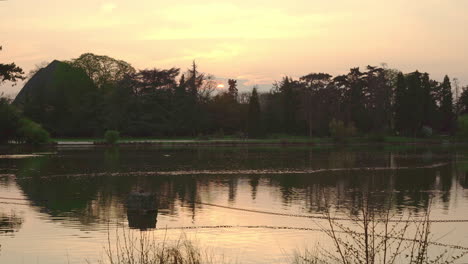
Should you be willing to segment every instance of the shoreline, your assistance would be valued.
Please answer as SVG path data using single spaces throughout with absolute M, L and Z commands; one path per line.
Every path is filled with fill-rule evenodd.
M 221 139 L 201 140 L 191 139 L 186 139 L 174 140 L 170 139 L 146 140 L 120 140 L 114 145 L 121 146 L 146 145 L 147 146 L 204 146 L 225 147 L 248 146 L 326 146 L 396 146 L 400 145 L 411 146 L 423 146 L 448 145 L 452 146 L 459 145 L 464 145 L 468 142 L 460 141 L 454 141 L 435 139 L 424 139 L 393 141 L 373 141 L 361 138 L 344 142 L 336 142 L 328 138 L 323 139 L 313 140 L 269 139 L 231 140 Z M 89 140 L 58 140 L 50 145 L 63 146 L 109 146 L 113 145 L 100 140 L 93 141 Z

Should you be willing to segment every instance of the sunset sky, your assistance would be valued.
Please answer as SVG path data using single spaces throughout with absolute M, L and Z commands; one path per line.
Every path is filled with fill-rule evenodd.
M 206 0 L 190 1 L 186 0 L 172 1 L 146 0 L 133 1 L 123 0 L 104 1 L 94 0 L 65 1 L 60 0 L 0 0 L 0 43 L 3 47 L 0 57 L 2 63 L 15 62 L 27 72 L 43 61 L 62 60 L 78 57 L 81 53 L 90 52 L 125 60 L 138 69 L 177 67 L 187 70 L 192 60 L 198 61 L 201 71 L 215 75 L 221 83 L 228 78 L 238 78 L 242 91 L 256 85 L 267 91 L 273 82 L 286 75 L 298 77 L 311 72 L 327 72 L 334 75 L 344 73 L 350 68 L 356 66 L 377 65 L 384 62 L 405 72 L 417 70 L 429 72 L 434 79 L 441 80 L 446 73 L 452 78 L 458 78 L 462 85 L 468 84 L 468 0 L 400 0 L 386 1 L 364 0 L 300 0 L 286 1 L 256 0 L 214 1 Z M 5 83 L 0 89 L 7 94 L 16 94 L 23 85 L 14 86 Z

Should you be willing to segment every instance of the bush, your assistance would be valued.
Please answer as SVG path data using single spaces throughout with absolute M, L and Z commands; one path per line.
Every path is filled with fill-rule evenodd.
M 467 115 L 463 115 L 458 118 L 457 123 L 457 135 L 465 139 L 468 139 L 468 113 Z
M 214 139 L 215 138 L 222 138 L 220 139 L 224 138 L 224 131 L 222 128 L 218 130 L 213 134 Z
M 421 129 L 421 133 L 423 137 L 431 137 L 433 134 L 433 129 L 431 127 L 427 126 L 423 126 Z
M 109 144 L 116 144 L 119 139 L 120 134 L 119 131 L 111 130 L 107 130 L 104 135 L 105 142 Z
M 6 143 L 10 140 L 18 138 L 17 131 L 19 127 L 20 114 L 16 108 L 10 104 L 10 102 L 7 98 L 0 97 L 0 143 Z
M 330 133 L 333 139 L 338 142 L 344 142 L 348 139 L 346 138 L 352 137 L 356 135 L 356 129 L 352 123 L 347 126 L 345 125 L 343 121 L 339 120 L 332 119 L 332 120 L 329 125 Z
M 44 144 L 49 142 L 50 140 L 50 136 L 48 132 L 44 129 L 43 130 L 42 126 L 28 119 L 24 118 L 19 121 L 19 123 L 18 136 L 19 140 L 29 144 Z

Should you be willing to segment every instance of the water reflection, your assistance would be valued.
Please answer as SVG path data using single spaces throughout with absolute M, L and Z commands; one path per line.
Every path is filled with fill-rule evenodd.
M 157 219 L 158 211 L 158 199 L 156 193 L 145 192 L 142 190 L 130 193 L 127 198 L 127 214 L 128 224 L 130 228 L 134 228 L 142 230 L 152 229 L 156 228 Z
M 41 247 L 61 240 L 77 250 L 88 249 L 81 256 L 92 254 L 106 242 L 106 233 L 117 225 L 131 228 L 133 232 L 170 228 L 168 234 L 182 227 L 206 228 L 197 232 L 204 244 L 225 244 L 225 248 L 247 247 L 253 262 L 270 254 L 258 254 L 260 248 L 265 252 L 275 252 L 279 233 L 282 242 L 303 240 L 312 237 L 316 240 L 319 234 L 299 230 L 304 227 L 315 229 L 312 219 L 287 216 L 292 214 L 309 215 L 321 215 L 327 204 L 332 204 L 341 214 L 359 214 L 363 194 L 371 193 L 373 206 L 391 203 L 392 213 L 422 215 L 431 203 L 437 208 L 434 219 L 465 219 L 468 206 L 467 180 L 468 163 L 464 163 L 466 150 L 380 148 L 376 149 L 244 148 L 153 148 L 149 147 L 109 148 L 59 148 L 56 155 L 44 155 L 22 159 L 0 159 L 0 174 L 13 174 L 0 178 L 0 196 L 18 197 L 28 200 L 21 208 L 27 216 L 3 209 L 0 213 L 2 232 L 20 231 L 13 240 L 1 241 L 7 255 L 14 255 L 15 250 L 22 252 L 22 244 L 26 243 L 37 250 L 30 254 L 63 255 L 65 251 L 61 241 L 56 250 Z M 228 171 L 232 174 L 199 174 L 147 175 L 143 173 L 160 171 Z M 456 237 L 453 241 L 468 241 L 460 232 L 453 232 L 453 225 L 435 224 L 436 234 L 450 233 Z M 343 168 L 370 168 L 374 167 L 407 168 L 390 170 L 346 170 Z M 286 174 L 280 171 L 321 170 L 314 173 Z M 238 230 L 238 226 L 262 226 L 273 227 L 268 230 L 250 228 Z M 233 230 L 209 229 L 220 225 L 231 225 Z M 152 232 L 162 235 L 163 231 L 153 230 Z M 342 170 L 326 171 L 335 167 Z M 265 212 L 281 213 L 274 216 Z M 36 245 L 38 240 L 47 242 Z M 236 210 L 245 208 L 251 211 Z M 239 173 L 243 170 L 251 173 Z
M 11 233 L 18 232 L 18 231 L 21 227 L 24 221 L 22 217 L 18 215 L 15 211 L 8 212 L 4 212 L 0 211 L 0 234 Z
M 272 151 L 246 148 L 221 150 L 203 149 L 128 149 L 111 148 L 60 152 L 55 156 L 41 156 L 18 161 L 17 184 L 34 205 L 41 208 L 53 217 L 66 216 L 74 219 L 85 225 L 104 222 L 110 219 L 127 219 L 129 226 L 143 230 L 156 227 L 158 210 L 134 211 L 126 202 L 133 191 L 139 190 L 158 195 L 158 209 L 165 208 L 161 214 L 176 215 L 180 212 L 175 203 L 190 209 L 193 220 L 203 205 L 198 204 L 208 197 L 214 198 L 226 189 L 228 203 L 232 204 L 236 202 L 240 182 L 249 184 L 251 200 L 256 200 L 259 187 L 265 186 L 269 192 L 277 192 L 283 206 L 288 207 L 304 203 L 304 210 L 310 213 L 320 212 L 323 207 L 322 195 L 333 203 L 352 212 L 358 210 L 360 206 L 357 202 L 363 192 L 375 193 L 374 204 L 382 204 L 392 197 L 394 210 L 408 209 L 417 212 L 426 208 L 432 196 L 436 193 L 440 196 L 440 203 L 448 204 L 450 200 L 450 192 L 453 183 L 452 176 L 456 174 L 450 164 L 441 167 L 422 169 L 363 171 L 338 171 L 313 174 L 243 175 L 228 175 L 135 176 L 123 174 L 118 177 L 102 175 L 91 177 L 66 177 L 69 173 L 114 172 L 193 169 L 203 164 L 203 169 L 235 169 L 334 168 L 420 166 L 443 161 L 452 162 L 452 156 L 444 151 L 435 153 L 431 151 L 419 152 L 408 151 L 390 152 L 380 150 L 374 151 L 323 150 L 319 151 L 281 149 Z M 466 172 L 459 177 L 460 184 L 466 188 Z M 47 178 L 47 175 L 54 175 L 63 173 L 63 177 Z

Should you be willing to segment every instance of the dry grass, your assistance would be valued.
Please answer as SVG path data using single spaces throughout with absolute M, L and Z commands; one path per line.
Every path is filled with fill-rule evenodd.
M 311 251 L 307 250 L 295 254 L 294 264 L 315 263 L 370 264 L 382 264 L 405 263 L 411 264 L 434 263 L 454 263 L 468 254 L 466 250 L 442 248 L 434 245 L 430 229 L 429 209 L 422 218 L 414 219 L 400 217 L 395 221 L 395 216 L 391 214 L 390 206 L 382 208 L 376 208 L 368 202 L 373 198 L 368 195 L 364 195 L 361 200 L 360 212 L 358 216 L 350 214 L 349 218 L 352 224 L 335 220 L 331 215 L 329 205 L 325 211 L 325 215 L 327 219 L 327 224 L 321 226 L 322 230 L 331 240 L 333 244 L 332 248 L 322 248 Z
M 121 230 L 117 229 L 115 232 L 115 238 L 111 238 L 110 231 L 108 234 L 108 243 L 105 249 L 105 257 L 97 263 L 104 264 L 198 264 L 227 263 L 223 256 L 215 257 L 207 251 L 202 250 L 191 241 L 187 239 L 185 235 L 182 234 L 177 241 L 168 241 L 165 234 L 162 239 L 154 237 L 154 233 L 141 231 L 137 232 Z

